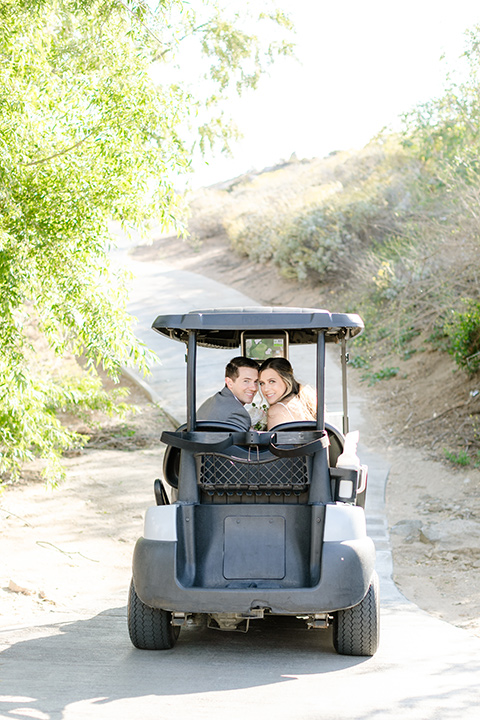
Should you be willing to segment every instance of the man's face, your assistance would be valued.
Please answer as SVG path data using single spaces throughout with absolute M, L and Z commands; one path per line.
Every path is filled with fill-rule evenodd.
M 247 404 L 251 403 L 258 389 L 258 372 L 256 369 L 248 367 L 240 367 L 238 377 L 234 380 L 228 377 L 225 378 L 226 385 L 242 404 Z

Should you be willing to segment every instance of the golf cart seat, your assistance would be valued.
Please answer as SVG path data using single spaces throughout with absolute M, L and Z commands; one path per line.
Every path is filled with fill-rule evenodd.
M 292 431 L 296 433 L 316 433 L 316 423 L 307 421 L 283 423 L 270 431 L 255 434 L 258 444 L 252 444 L 252 436 L 229 423 L 206 421 L 199 421 L 195 429 L 200 432 L 229 432 L 234 442 L 222 450 L 199 449 L 194 453 L 197 483 L 199 488 L 199 499 L 200 503 L 254 503 L 259 501 L 269 503 L 307 503 L 313 460 L 311 453 L 288 456 L 288 445 L 282 452 L 276 448 L 277 434 Z M 168 444 L 165 454 L 164 463 L 164 476 L 167 483 L 178 491 L 181 448 Z M 334 466 L 343 446 L 343 435 L 335 428 L 327 424 L 326 428 Z M 185 424 L 178 430 L 185 431 Z
M 343 450 L 344 440 L 342 433 L 338 429 L 329 423 L 325 423 L 325 427 L 330 441 L 329 450 L 329 467 L 335 467 L 338 459 Z M 282 423 L 272 428 L 272 432 L 279 431 L 287 431 L 285 430 L 299 431 L 304 430 L 309 431 L 316 429 L 316 423 L 313 421 L 289 421 L 291 422 Z
M 164 453 L 163 471 L 165 480 L 173 489 L 178 489 L 179 474 L 181 449 L 168 444 Z M 197 421 L 196 426 L 197 430 L 208 432 L 214 431 L 233 432 L 237 433 L 242 432 L 242 428 L 232 423 L 211 421 Z M 178 427 L 177 432 L 186 430 L 187 425 L 185 423 Z

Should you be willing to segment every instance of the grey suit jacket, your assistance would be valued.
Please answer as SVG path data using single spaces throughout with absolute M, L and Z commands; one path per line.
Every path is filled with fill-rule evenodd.
M 244 430 L 249 430 L 251 426 L 251 419 L 249 414 L 242 404 L 234 395 L 226 385 L 222 390 L 206 400 L 200 407 L 197 412 L 197 420 L 209 420 L 223 422 L 229 422 L 238 426 Z

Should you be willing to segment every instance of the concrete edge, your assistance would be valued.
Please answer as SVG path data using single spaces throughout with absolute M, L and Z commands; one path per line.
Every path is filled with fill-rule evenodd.
M 142 390 L 152 403 L 159 406 L 175 428 L 179 427 L 181 423 L 168 412 L 162 405 L 162 400 L 159 394 L 141 377 L 139 373 L 132 369 L 124 366 L 121 371 L 123 375 L 133 382 L 136 386 Z

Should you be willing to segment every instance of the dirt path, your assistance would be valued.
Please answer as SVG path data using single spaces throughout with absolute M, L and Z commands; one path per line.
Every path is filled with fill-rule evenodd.
M 133 546 L 142 529 L 145 509 L 153 502 L 153 482 L 162 472 L 163 450 L 159 441 L 160 428 L 173 429 L 168 419 L 129 380 L 123 382 L 130 390 L 130 401 L 139 411 L 122 419 L 110 419 L 96 413 L 82 429 L 91 435 L 91 445 L 71 458 L 65 458 L 67 477 L 57 488 L 48 488 L 40 476 L 40 465 L 34 462 L 26 470 L 24 480 L 14 486 L 6 486 L 0 496 L 0 555 L 2 559 L 0 579 L 0 623 L 5 626 L 41 621 L 55 622 L 63 615 L 73 613 L 83 615 L 115 606 L 125 606 L 130 581 Z

